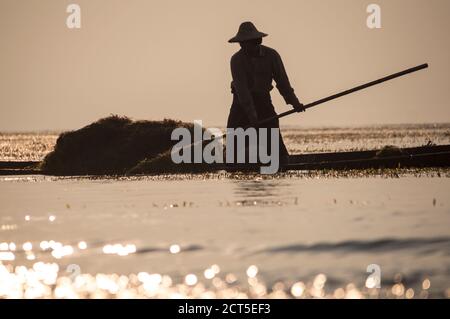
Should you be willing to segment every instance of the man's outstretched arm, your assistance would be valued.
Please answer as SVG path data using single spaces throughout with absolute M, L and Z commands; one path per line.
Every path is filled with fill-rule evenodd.
M 303 106 L 299 101 L 291 85 L 286 71 L 280 55 L 274 49 L 273 64 L 274 78 L 278 90 L 283 97 L 286 103 L 293 106 L 296 110 L 300 112 L 305 110 Z

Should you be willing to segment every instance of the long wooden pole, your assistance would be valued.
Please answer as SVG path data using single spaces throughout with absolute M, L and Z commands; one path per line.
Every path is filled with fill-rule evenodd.
M 367 83 L 341 92 L 316 101 L 308 104 L 304 105 L 304 108 L 307 109 L 318 105 L 338 98 L 379 84 L 405 75 L 424 69 L 428 68 L 428 64 L 427 63 L 411 68 L 410 68 L 400 72 L 395 73 L 377 80 L 373 81 Z M 297 112 L 295 109 L 293 109 L 288 111 L 281 113 L 276 116 L 268 118 L 258 122 L 257 126 L 264 124 L 273 120 L 281 118 Z

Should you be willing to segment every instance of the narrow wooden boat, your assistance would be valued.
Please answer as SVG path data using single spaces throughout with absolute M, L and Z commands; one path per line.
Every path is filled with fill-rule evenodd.
M 380 150 L 322 153 L 295 155 L 290 156 L 290 163 L 287 169 L 298 170 L 310 170 L 333 169 L 337 170 L 348 169 L 367 169 L 390 168 L 411 168 L 434 167 L 450 167 L 450 145 L 428 146 L 405 148 L 386 147 Z
M 407 148 L 386 147 L 380 150 L 319 153 L 296 155 L 291 155 L 289 164 L 286 170 L 322 170 L 326 169 L 335 170 L 364 169 L 399 168 L 450 167 L 450 145 L 427 145 L 427 146 Z M 16 162 L 0 161 L 0 175 L 29 175 L 42 173 L 39 169 L 39 162 Z M 224 169 L 223 165 L 212 165 L 206 170 L 209 171 Z M 231 170 L 239 170 L 244 167 L 236 167 Z

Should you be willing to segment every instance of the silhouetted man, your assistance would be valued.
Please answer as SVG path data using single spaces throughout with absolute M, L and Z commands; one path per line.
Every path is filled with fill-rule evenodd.
M 271 99 L 270 92 L 273 88 L 272 81 L 275 80 L 277 88 L 287 104 L 292 105 L 294 109 L 300 112 L 304 110 L 303 104 L 300 103 L 291 86 L 280 55 L 274 49 L 261 45 L 263 37 L 268 35 L 258 31 L 252 22 L 245 22 L 240 25 L 237 35 L 229 40 L 230 43 L 238 42 L 242 48 L 231 57 L 231 71 L 233 80 L 231 86 L 233 97 L 233 101 L 227 123 L 227 128 L 250 127 L 256 127 L 258 122 L 276 115 Z M 288 158 L 288 153 L 281 136 L 279 134 L 280 156 L 280 164 L 283 165 L 287 164 Z M 257 127 L 276 128 L 279 128 L 279 120 L 274 120 Z M 270 145 L 270 140 L 267 145 Z

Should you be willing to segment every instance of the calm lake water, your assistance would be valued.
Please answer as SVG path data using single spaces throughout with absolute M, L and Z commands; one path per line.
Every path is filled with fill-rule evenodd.
M 353 298 L 450 298 L 450 170 L 446 169 L 364 172 L 293 172 L 267 177 L 220 172 L 216 174 L 123 178 L 62 178 L 38 176 L 0 176 L 0 297 L 66 297 L 123 298 L 146 297 L 197 298 L 268 297 L 281 298 L 306 297 Z M 450 125 L 408 125 L 366 128 L 288 129 L 283 131 L 291 153 L 378 148 L 388 144 L 400 146 L 422 145 L 431 141 L 437 144 L 450 144 Z M 38 160 L 53 148 L 56 134 L 1 134 L 0 139 L 0 160 Z

